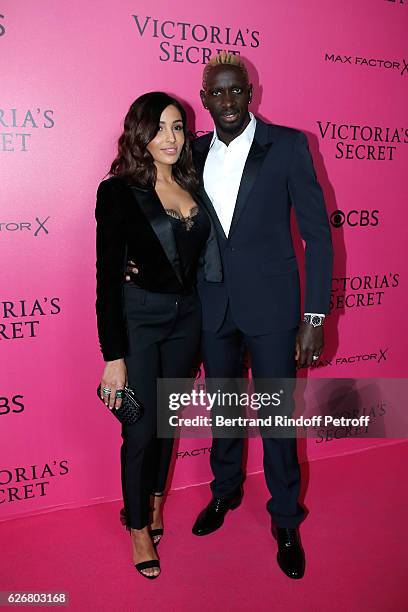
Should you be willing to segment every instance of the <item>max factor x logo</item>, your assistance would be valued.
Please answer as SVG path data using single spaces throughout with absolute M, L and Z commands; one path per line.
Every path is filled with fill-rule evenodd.
M 48 229 L 46 225 L 50 218 L 50 216 L 43 219 L 36 217 L 34 222 L 27 222 L 16 221 L 8 222 L 0 222 L 0 233 L 29 232 L 35 237 L 41 236 L 50 234 Z
M 407 73 L 408 76 L 408 61 L 403 58 L 400 60 L 392 60 L 376 58 L 358 57 L 360 56 L 347 55 L 325 52 L 325 61 L 330 62 L 335 64 L 354 65 L 362 67 L 383 69 L 390 70 L 396 70 L 402 76 Z
M 380 364 L 387 361 L 387 354 L 389 349 L 388 347 L 383 349 L 381 348 L 377 351 L 370 353 L 363 353 L 346 356 L 340 356 L 333 359 L 326 359 L 322 358 L 312 365 L 313 368 L 318 368 L 328 366 L 351 365 L 359 364 L 365 362 L 372 362 Z

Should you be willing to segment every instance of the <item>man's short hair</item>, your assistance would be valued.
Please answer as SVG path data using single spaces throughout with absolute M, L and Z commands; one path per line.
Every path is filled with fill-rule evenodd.
M 240 69 L 248 85 L 249 83 L 249 77 L 247 69 L 243 60 L 237 55 L 230 53 L 222 52 L 211 57 L 209 61 L 206 65 L 203 72 L 202 86 L 204 90 L 206 90 L 208 78 L 209 75 L 213 69 L 220 65 L 231 65 L 236 67 Z

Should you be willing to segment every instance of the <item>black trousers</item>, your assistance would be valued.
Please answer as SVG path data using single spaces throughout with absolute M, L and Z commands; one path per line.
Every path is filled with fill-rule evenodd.
M 186 378 L 190 376 L 194 358 L 199 348 L 201 325 L 201 305 L 196 294 L 186 296 L 173 294 L 153 293 L 142 289 L 134 285 L 127 285 L 124 289 L 124 308 L 128 331 L 128 350 L 125 360 L 129 384 L 135 391 L 144 408 L 144 414 L 136 424 L 122 427 L 121 467 L 123 496 L 128 526 L 138 530 L 148 525 L 150 497 L 150 493 L 164 491 L 168 474 L 173 445 L 173 439 L 158 439 L 156 434 L 157 428 L 157 378 Z
M 247 336 L 235 324 L 229 304 L 224 321 L 220 329 L 216 332 L 203 330 L 202 335 L 202 346 L 206 378 L 242 378 L 242 346 L 246 345 L 251 356 L 252 372 L 256 388 L 256 379 L 294 378 L 296 373 L 295 360 L 295 344 L 297 328 L 258 336 Z M 267 509 L 276 525 L 280 527 L 295 528 L 304 517 L 304 510 L 298 503 L 300 488 L 300 472 L 296 446 L 296 438 L 279 438 L 263 437 L 264 469 L 266 483 L 271 496 L 267 504 Z M 213 497 L 228 499 L 243 482 L 242 462 L 244 443 L 243 438 L 214 438 L 210 457 L 211 467 L 214 477 L 211 486 Z

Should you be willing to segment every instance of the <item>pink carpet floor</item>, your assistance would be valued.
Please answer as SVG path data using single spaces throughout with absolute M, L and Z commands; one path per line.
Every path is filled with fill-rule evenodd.
M 407 476 L 408 443 L 404 442 L 344 456 L 318 460 L 302 467 L 307 485 L 305 504 L 310 513 L 300 529 L 307 557 L 306 573 L 303 580 L 293 581 L 284 576 L 276 564 L 276 544 L 269 533 L 269 519 L 265 509 L 267 493 L 262 473 L 247 477 L 243 504 L 227 516 L 224 526 L 217 532 L 199 539 L 191 534 L 191 526 L 197 513 L 210 498 L 207 485 L 171 492 L 166 505 L 166 534 L 160 546 L 162 574 L 156 581 L 148 581 L 138 575 L 132 564 L 130 538 L 118 521 L 120 502 L 106 503 L 73 510 L 66 510 L 0 523 L 0 591 L 68 590 L 70 598 L 69 611 L 126 611 L 149 612 L 161 609 L 165 612 L 223 611 L 348 612 L 399 612 L 408 609 L 407 511 L 408 507 Z

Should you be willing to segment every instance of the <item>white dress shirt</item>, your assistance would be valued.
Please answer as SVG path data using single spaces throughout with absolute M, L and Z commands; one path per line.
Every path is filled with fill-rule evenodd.
M 244 167 L 254 138 L 256 126 L 256 120 L 253 114 L 249 113 L 250 121 L 245 130 L 228 145 L 219 140 L 215 126 L 213 136 L 205 163 L 203 177 L 205 190 L 212 203 L 226 236 L 228 237 Z M 304 313 L 313 315 L 314 313 Z
M 226 236 L 228 236 L 244 167 L 253 141 L 256 125 L 256 119 L 250 112 L 250 122 L 244 131 L 227 146 L 219 139 L 215 128 L 209 151 L 204 168 L 204 187 L 213 205 Z

